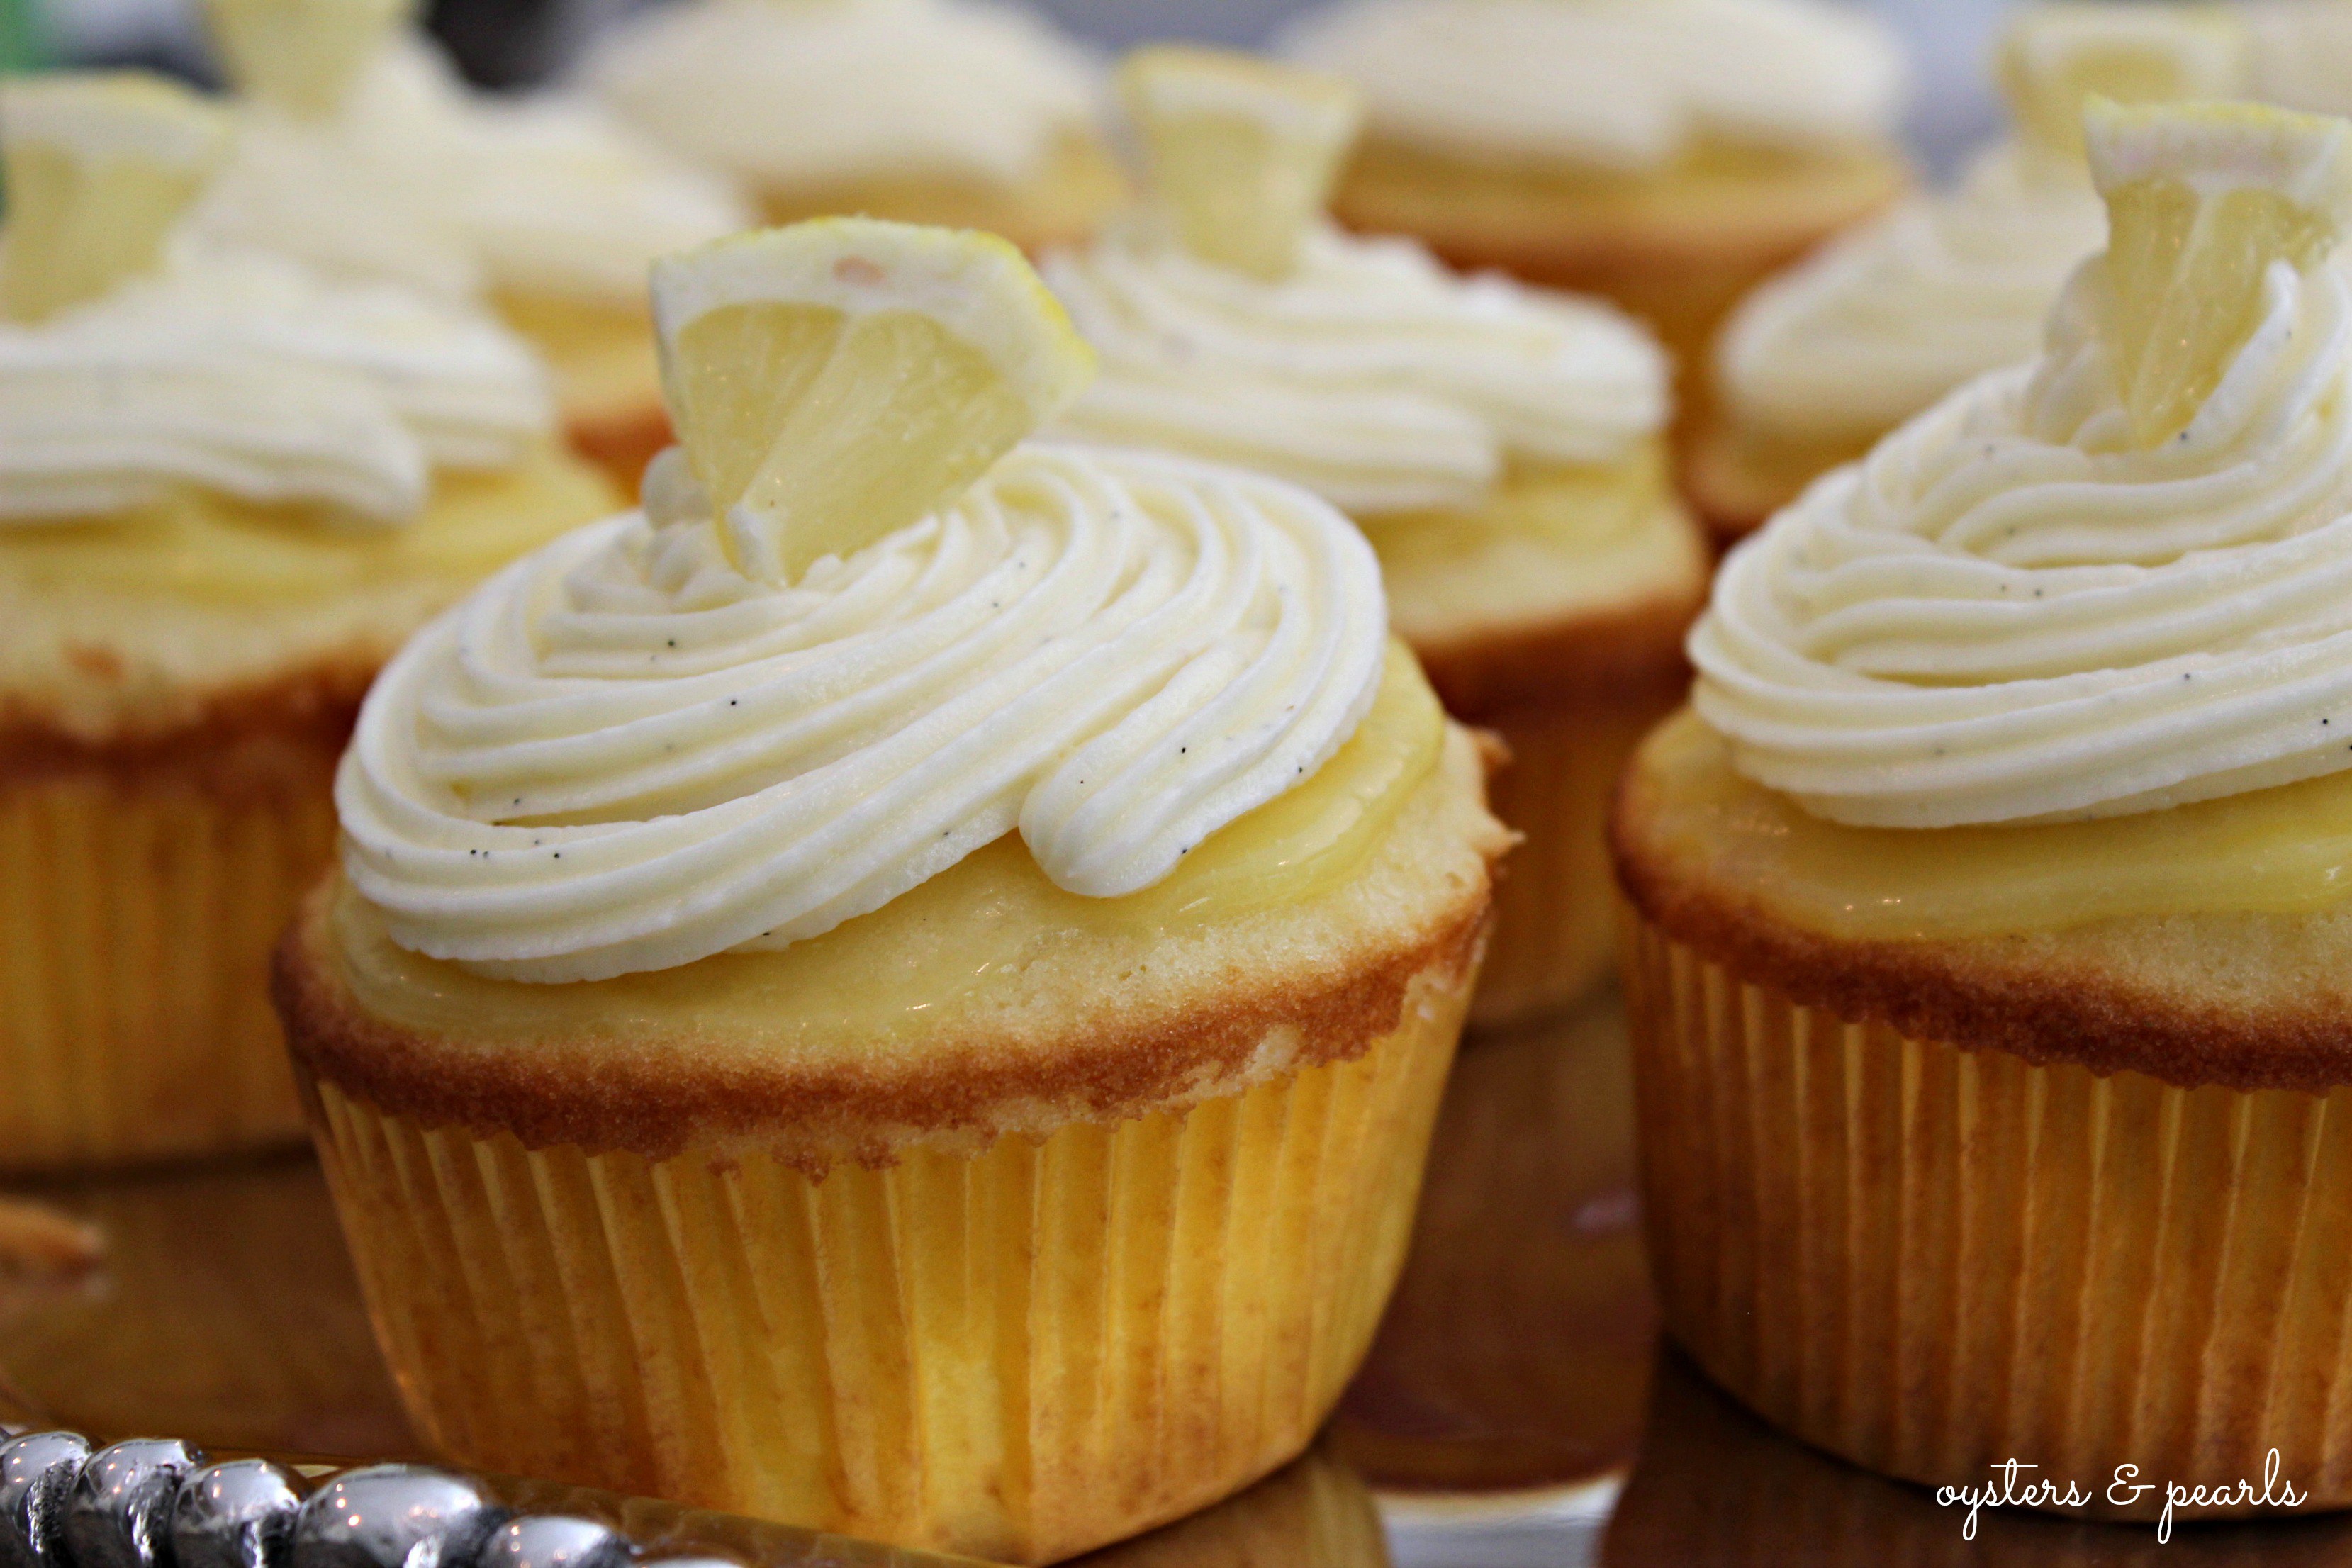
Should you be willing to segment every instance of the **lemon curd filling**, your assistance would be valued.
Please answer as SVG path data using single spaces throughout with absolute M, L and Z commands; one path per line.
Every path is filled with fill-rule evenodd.
M 618 502 L 601 476 L 546 445 L 505 470 L 439 473 L 427 508 L 413 522 L 395 528 L 343 526 L 311 505 L 264 506 L 191 487 L 162 501 L 110 517 L 0 527 L 0 571 L 28 586 L 106 590 L 131 595 L 170 595 L 230 605 L 326 598 L 345 591 L 405 581 L 476 579 Z
M 1632 578 L 1649 575 L 1689 549 L 1671 490 L 1664 442 L 1653 437 L 1617 461 L 1587 465 L 1525 464 L 1516 467 L 1482 506 L 1375 515 L 1358 519 L 1382 564 L 1393 626 L 1409 639 L 1443 636 L 1450 628 L 1559 617 L 1584 602 L 1615 603 Z
M 2181 913 L 2313 913 L 2352 895 L 2352 771 L 2158 811 L 2052 825 L 1900 829 L 1844 826 L 1813 816 L 1733 770 L 1727 743 L 1685 710 L 1649 742 L 1643 767 L 1657 806 L 1657 842 L 1674 861 L 1708 864 L 1711 881 L 1739 888 L 1787 921 L 1826 935 L 1851 940 L 1919 940 L 2062 930 L 2099 921 Z
M 558 1038 L 650 1026 L 670 1034 L 751 1034 L 784 1043 L 814 1028 L 882 1044 L 936 1026 L 940 1011 L 1048 953 L 1088 942 L 1150 942 L 1256 911 L 1308 905 L 1354 879 L 1438 761 L 1444 732 L 1443 712 L 1411 654 L 1392 640 L 1373 707 L 1349 741 L 1306 781 L 1203 839 L 1165 879 L 1136 894 L 1103 900 L 1066 892 L 1045 878 L 1017 834 L 1006 836 L 872 912 L 781 951 L 720 953 L 682 965 L 589 982 L 541 985 L 487 977 L 394 946 L 378 912 L 344 886 L 334 909 L 335 947 L 355 999 L 366 1014 L 421 1032 L 460 1032 L 472 1038 Z

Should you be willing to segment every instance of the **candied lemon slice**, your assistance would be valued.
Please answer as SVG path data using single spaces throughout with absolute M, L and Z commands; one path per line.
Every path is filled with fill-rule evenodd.
M 303 119 L 322 119 L 337 111 L 360 74 L 413 15 L 414 0 L 206 0 L 209 29 L 229 79 L 242 94 Z
M 1353 141 L 1362 114 L 1358 94 L 1338 79 L 1235 53 L 1182 46 L 1153 46 L 1131 53 L 1119 70 L 1120 93 L 1142 142 L 1152 199 L 1168 214 L 1184 247 L 1202 258 L 1270 281 L 1293 271 L 1302 239 L 1324 211 L 1341 161 Z
M 0 79 L 0 162 L 4 162 L 7 207 L 5 256 L 0 256 L 0 310 L 18 321 L 37 321 L 67 307 L 103 296 L 125 279 L 156 268 L 171 228 L 200 193 L 226 149 L 226 127 L 223 113 L 179 84 L 142 72 L 53 74 Z
M 2023 8 L 2003 36 L 1998 72 L 2021 137 L 2028 146 L 2078 164 L 2083 155 L 2084 107 L 2094 95 L 2126 104 L 2233 97 L 2244 91 L 2251 76 L 2252 38 L 2243 20 L 2222 5 L 2194 4 L 2117 4 L 2111 0 L 2064 1 Z
M 2275 262 L 2307 269 L 2331 248 L 2352 198 L 2352 121 L 2247 104 L 2206 103 L 2126 108 L 2095 99 L 2086 113 L 2086 142 L 2092 174 L 2110 215 L 2102 329 L 2136 442 L 2149 448 L 2185 430 L 2262 321 L 2265 276 Z
M 719 517 L 735 565 L 757 578 L 791 582 L 822 556 L 847 554 L 949 502 L 1022 438 L 1067 405 L 1094 373 L 1094 354 L 1018 250 L 995 236 L 864 219 L 830 218 L 726 238 L 656 264 L 652 283 L 665 390 L 693 476 Z

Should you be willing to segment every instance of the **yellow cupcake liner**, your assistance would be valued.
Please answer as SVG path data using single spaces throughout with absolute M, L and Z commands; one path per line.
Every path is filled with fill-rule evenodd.
M 135 1161 L 223 1152 L 300 1138 L 304 1124 L 267 990 L 269 952 L 300 898 L 331 858 L 336 828 L 330 792 L 335 749 L 322 741 L 266 742 L 229 778 L 163 761 L 138 775 L 94 764 L 0 780 L 0 1171 Z
M 2146 1519 L 2164 1511 L 2167 1484 L 2263 1488 L 2270 1451 L 2305 1513 L 2352 1500 L 2352 1089 L 2322 1095 L 2197 1088 L 1905 1038 L 1882 1025 L 1852 1023 L 1735 977 L 1633 915 L 1627 958 L 1645 1208 L 1654 1269 L 1667 1326 L 1713 1379 L 1760 1414 L 1801 1437 L 1870 1468 L 1934 1486 L 1981 1486 L 2010 1458 L 2033 1467 L 2020 1481 L 2079 1482 L 2090 1515 Z M 2111 1491 L 2126 1464 L 2150 1492 Z M 2261 1510 L 2177 1508 L 2180 1518 Z
M 1620 774 L 1642 736 L 1673 704 L 1658 703 L 1582 703 L 1554 709 L 1522 710 L 1481 722 L 1506 741 L 1513 760 L 1488 783 L 1493 813 L 1524 837 L 1504 863 L 1496 893 L 1496 922 L 1470 1017 L 1480 1029 L 1503 1026 L 1565 1011 L 1596 993 L 1613 974 L 1618 945 L 1614 884 L 1606 841 L 1606 825 Z
M 470 1464 L 668 1498 L 867 1538 L 1024 1563 L 1052 1562 L 1201 1508 L 1282 1465 L 1307 1445 L 1363 1355 L 1402 1261 L 1431 1128 L 1466 1004 L 1468 977 L 1416 980 L 1400 1028 L 1358 1056 L 1167 1114 L 999 1141 L 977 1154 L 914 1147 L 890 1167 L 837 1166 L 816 1180 L 775 1162 L 526 1148 L 509 1134 L 422 1126 L 315 1083 L 314 1131 L 382 1342 L 416 1426 L 437 1448 Z

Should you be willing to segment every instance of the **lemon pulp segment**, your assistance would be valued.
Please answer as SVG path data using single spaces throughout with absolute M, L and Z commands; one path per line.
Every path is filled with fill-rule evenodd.
M 2252 105 L 2199 104 L 2126 108 L 2095 100 L 2086 116 L 2087 146 L 2095 181 L 2110 213 L 2102 328 L 2136 443 L 2150 449 L 2185 430 L 2261 321 L 2268 270 L 2281 261 L 2301 270 L 2315 266 L 2334 245 L 2352 186 L 2352 122 Z
M 1093 354 L 1017 250 L 992 236 L 859 219 L 826 219 L 719 241 L 656 266 L 655 296 L 665 389 L 683 447 L 740 570 L 771 581 L 793 581 L 822 556 L 846 555 L 947 503 L 1076 395 L 1093 371 Z
M 1324 214 L 1334 181 L 1361 121 L 1360 100 L 1352 89 L 1331 78 L 1234 53 L 1174 45 L 1139 49 L 1121 66 L 1120 92 L 1146 150 L 1150 192 L 1187 250 L 1202 258 L 1269 281 L 1293 271 L 1303 237 Z
M 229 78 L 240 93 L 301 119 L 320 119 L 335 113 L 365 67 L 412 15 L 413 0 L 207 0 L 205 8 L 210 33 Z
M 0 258 L 0 307 L 10 319 L 31 323 L 110 291 L 120 283 L 158 267 L 170 229 L 200 193 L 226 148 L 226 121 L 220 112 L 178 84 L 142 72 L 65 73 L 0 82 L 0 161 L 4 161 L 7 205 L 5 258 Z
M 2120 5 L 2103 0 L 2037 5 L 2021 10 L 2003 37 L 1998 72 L 2022 140 L 2030 146 L 2078 165 L 2084 154 L 2083 117 L 2086 102 L 2095 95 L 2124 104 L 2230 97 L 2244 90 L 2252 70 L 2252 35 L 2242 20 L 2220 5 Z

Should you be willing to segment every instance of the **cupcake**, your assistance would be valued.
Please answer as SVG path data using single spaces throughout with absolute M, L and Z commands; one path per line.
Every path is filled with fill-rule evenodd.
M 1545 1013 L 1570 1005 L 1609 973 L 1615 931 L 1602 827 L 1611 787 L 1638 736 L 1681 700 L 1687 674 L 1678 644 L 1706 590 L 1704 542 L 1671 492 L 1662 437 L 1670 402 L 1664 358 L 1643 331 L 1605 305 L 1527 289 L 1499 276 L 1457 279 L 1412 241 L 1347 237 L 1324 220 L 1324 195 L 1356 124 L 1353 93 L 1330 79 L 1213 51 L 1159 47 L 1131 58 L 1120 79 L 1150 163 L 1150 195 L 1091 247 L 1050 255 L 1043 271 L 1101 358 L 1102 373 L 1065 416 L 1062 429 L 1094 442 L 1160 447 L 1263 472 L 1312 489 L 1358 521 L 1381 556 L 1394 627 L 1418 653 L 1450 712 L 1499 732 L 1516 760 L 1496 780 L 1496 812 L 1526 837 L 1499 891 L 1498 928 L 1475 1011 L 1481 1025 Z
M 227 139 L 220 115 L 182 90 L 149 78 L 53 76 L 0 82 L 9 208 L 0 275 L 0 1169 L 194 1153 L 299 1134 L 301 1123 L 265 994 L 269 944 L 330 855 L 331 770 L 362 693 L 379 663 L 415 628 L 499 564 L 610 507 L 608 485 L 558 447 L 541 374 L 526 347 L 488 319 L 387 286 L 330 286 L 280 258 L 214 247 L 173 229 Z
M 1336 215 L 1352 228 L 1417 236 L 1455 266 L 1503 268 L 1534 282 L 1608 296 L 1649 320 L 1683 365 L 1698 365 L 1719 317 L 1755 282 L 1894 199 L 1909 177 L 1892 137 L 1905 79 L 1899 52 L 1882 26 L 1845 7 L 1811 0 L 1345 0 L 1296 29 L 1288 47 L 1299 60 L 1352 80 L 1368 95 L 1370 131 L 1337 195 Z
M 1479 746 L 1447 722 L 1408 652 L 1388 639 L 1376 559 L 1336 510 L 1281 482 L 1168 457 L 1021 443 L 1084 382 L 1089 356 L 1015 250 L 994 237 L 836 218 L 722 242 L 657 266 L 654 296 L 682 450 L 656 459 L 644 509 L 578 531 L 516 565 L 411 643 L 372 691 L 337 784 L 346 855 L 282 945 L 277 989 L 321 1152 L 383 1345 L 421 1433 L 461 1460 L 1016 1563 L 1057 1560 L 1197 1509 L 1287 1461 L 1310 1439 L 1364 1352 L 1402 1261 L 1428 1136 L 1471 987 L 1504 832 L 1485 811 Z
M 1707 417 L 1685 457 L 1685 488 L 1713 534 L 1727 542 L 1752 531 L 1823 472 L 1862 456 L 1885 433 L 1977 375 L 2033 356 L 2051 307 L 2073 270 L 2105 242 L 2105 216 L 2082 162 L 2081 105 L 2094 92 L 2124 102 L 2235 96 L 2250 88 L 2250 31 L 2233 12 L 2199 5 L 2046 4 L 2021 13 L 2004 42 L 2000 76 L 2016 123 L 2016 135 L 1977 158 L 1955 190 L 1914 197 L 1759 288 L 1735 310 L 1716 347 Z
M 2352 195 L 2352 123 L 2245 106 L 2092 107 L 2088 152 L 2112 237 L 2056 303 L 2041 358 L 1974 382 L 1814 488 L 1727 559 L 1694 639 L 1695 704 L 1646 742 L 1626 779 L 1614 835 L 1633 935 L 1628 962 L 1647 1221 L 1666 1324 L 1712 1377 L 1776 1424 L 1863 1465 L 1928 1484 L 1979 1484 L 2013 1457 L 2061 1489 L 2058 1505 L 2142 1518 L 2166 1508 L 2165 1482 L 2226 1489 L 2189 1513 L 2261 1511 L 2267 1456 L 2310 1508 L 2352 1505 L 2352 1458 L 2339 1417 L 2352 1376 L 2341 1332 L 2352 1167 L 2342 1116 L 2352 1081 L 2340 817 L 2352 795 L 2344 578 L 2352 557 L 2352 280 L 2328 255 Z M 2149 1491 L 2109 1490 L 2125 1465 Z
M 644 292 L 646 269 L 656 257 L 746 227 L 752 215 L 723 178 L 676 158 L 578 94 L 482 95 L 465 88 L 435 44 L 404 26 L 409 6 L 399 0 L 208 0 L 212 34 L 240 100 L 232 154 L 193 222 L 213 237 L 282 251 L 335 277 L 393 279 L 454 299 L 484 298 L 549 363 L 565 432 L 575 447 L 633 488 L 650 456 L 669 441 Z
M 992 230 L 1027 250 L 1085 238 L 1122 195 L 1122 180 L 1097 126 L 1097 70 L 1093 60 L 1032 12 L 984 0 L 685 0 L 624 23 L 593 51 L 582 75 L 590 89 L 651 137 L 743 183 L 778 224 L 838 213 Z

